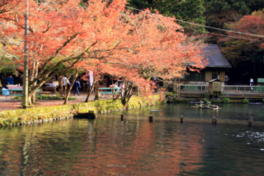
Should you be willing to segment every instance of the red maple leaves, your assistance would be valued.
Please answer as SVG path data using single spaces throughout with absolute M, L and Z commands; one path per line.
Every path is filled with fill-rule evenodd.
M 88 4 L 84 7 L 79 5 L 79 0 L 65 0 L 57 1 L 47 0 L 42 3 L 37 3 L 33 0 L 29 0 L 30 4 L 29 29 L 29 47 L 30 63 L 31 69 L 37 62 L 38 72 L 31 81 L 32 85 L 39 85 L 31 88 L 32 89 L 39 87 L 55 74 L 60 64 L 64 65 L 65 73 L 70 69 L 88 69 L 98 73 L 107 73 L 122 77 L 149 91 L 151 86 L 149 79 L 153 76 L 163 77 L 167 79 L 184 75 L 186 65 L 191 64 L 202 68 L 202 58 L 199 44 L 193 41 L 188 43 L 187 37 L 182 31 L 181 26 L 175 23 L 174 19 L 169 17 L 165 17 L 157 13 L 153 14 L 148 10 L 135 14 L 125 9 L 126 0 L 113 0 L 111 4 L 98 0 L 90 0 Z M 6 44 L 6 51 L 22 58 L 23 54 L 24 26 L 24 17 L 25 5 L 24 1 L 14 0 L 7 2 L 0 7 L 1 12 L 0 17 L 1 25 L 0 23 L 2 41 Z

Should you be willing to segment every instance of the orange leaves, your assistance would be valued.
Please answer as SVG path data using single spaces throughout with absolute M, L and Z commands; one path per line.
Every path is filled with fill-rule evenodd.
M 237 22 L 232 24 L 231 27 L 241 32 L 248 33 L 252 33 L 248 35 L 231 34 L 233 33 L 228 34 L 237 37 L 244 38 L 251 42 L 256 44 L 262 48 L 263 48 L 264 42 L 264 11 L 262 10 L 263 11 L 258 11 L 254 12 L 250 15 L 247 15 L 243 17 Z
M 242 30 L 240 31 L 249 32 L 251 30 L 253 32 L 261 32 L 263 31 L 259 31 L 259 28 L 264 25 L 264 16 L 258 15 L 247 15 L 242 18 L 235 24 L 234 25 L 233 27 Z
M 34 59 L 39 61 L 41 69 L 50 69 L 47 65 L 61 61 L 65 64 L 72 63 L 76 69 L 85 69 L 92 70 L 98 74 L 106 73 L 124 78 L 133 82 L 146 90 L 150 90 L 152 84 L 148 81 L 151 76 L 158 76 L 164 78 L 171 78 L 180 76 L 185 72 L 186 63 L 192 63 L 198 67 L 202 67 L 199 46 L 186 42 L 187 37 L 182 32 L 181 26 L 175 23 L 175 18 L 165 17 L 157 13 L 153 14 L 148 10 L 135 14 L 125 9 L 126 0 L 114 0 L 110 2 L 101 0 L 90 0 L 85 8 L 79 5 L 80 0 L 47 0 L 43 3 L 37 3 L 33 0 L 30 0 L 30 14 L 29 19 L 30 31 L 28 39 L 29 41 L 30 59 Z M 22 1 L 17 1 L 18 3 L 5 17 L 0 15 L 1 28 L 6 27 L 8 28 L 2 33 L 7 37 L 21 41 L 24 39 L 23 32 L 24 18 L 23 16 L 25 5 Z M 22 48 L 24 42 L 20 42 L 18 47 Z M 24 52 L 16 53 L 22 58 Z M 8 27 L 6 23 L 11 23 L 12 25 Z

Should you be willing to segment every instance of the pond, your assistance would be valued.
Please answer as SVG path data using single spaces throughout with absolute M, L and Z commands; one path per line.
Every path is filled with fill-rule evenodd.
M 63 175 L 116 176 L 172 176 L 176 175 L 181 176 L 197 175 L 206 176 L 263 176 L 264 170 L 264 127 L 250 128 L 240 125 L 220 125 L 214 126 L 209 123 L 194 123 L 188 122 L 181 124 L 176 120 L 182 113 L 187 118 L 192 116 L 200 118 L 210 116 L 211 112 L 195 110 L 188 105 L 168 105 L 170 106 L 159 107 L 151 109 L 152 113 L 159 119 L 150 124 L 147 119 L 148 112 L 144 111 L 140 112 L 131 112 L 125 121 L 120 121 L 119 115 L 104 116 L 100 119 L 92 121 L 84 120 L 70 120 L 36 126 L 7 129 L 0 129 L 0 175 L 6 175 L 10 176 L 23 175 L 27 176 L 36 175 Z M 249 109 L 254 117 L 261 119 L 261 110 L 263 112 L 263 105 L 227 105 L 219 114 L 225 118 L 247 118 Z

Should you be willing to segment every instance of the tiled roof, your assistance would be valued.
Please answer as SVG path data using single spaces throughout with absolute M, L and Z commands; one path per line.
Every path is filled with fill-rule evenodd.
M 220 49 L 217 45 L 213 44 L 209 44 L 203 49 L 203 53 L 206 59 L 206 68 L 231 68 L 231 66 L 229 62 L 227 60 L 223 55 L 220 50 Z

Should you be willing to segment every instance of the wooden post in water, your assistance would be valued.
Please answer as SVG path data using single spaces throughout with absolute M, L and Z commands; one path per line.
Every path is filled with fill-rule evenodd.
M 120 119 L 122 121 L 124 121 L 124 116 L 125 115 L 121 114 Z
M 212 118 L 212 125 L 217 125 L 217 119 L 214 115 Z
M 153 116 L 149 116 L 149 122 L 152 123 L 154 119 L 153 120 Z
M 181 125 L 183 122 L 183 115 L 181 113 L 180 120 Z
M 250 115 L 248 122 L 248 126 L 250 129 L 253 125 L 253 116 Z

